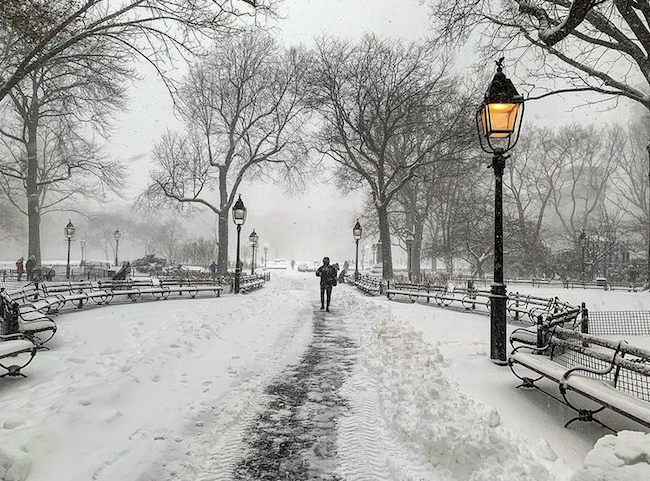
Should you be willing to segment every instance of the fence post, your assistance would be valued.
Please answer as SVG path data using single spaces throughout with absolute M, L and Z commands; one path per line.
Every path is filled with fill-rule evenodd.
M 545 338 L 543 324 L 543 318 L 541 314 L 537 316 L 537 348 L 541 348 L 545 346 Z
M 589 334 L 589 323 L 588 310 L 584 301 L 581 304 L 581 333 Z M 587 347 L 589 346 L 588 342 L 584 341 L 582 342 L 583 347 Z

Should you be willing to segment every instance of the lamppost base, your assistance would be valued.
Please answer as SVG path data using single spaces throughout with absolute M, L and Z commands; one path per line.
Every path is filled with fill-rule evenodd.
M 501 283 L 495 283 L 491 285 L 490 314 L 490 319 L 491 323 L 490 330 L 490 358 L 495 364 L 502 365 L 507 365 L 506 344 L 506 333 L 507 329 L 506 316 L 506 286 Z

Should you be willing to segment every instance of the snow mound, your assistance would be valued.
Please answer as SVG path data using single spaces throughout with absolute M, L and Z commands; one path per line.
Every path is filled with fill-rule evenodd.
M 31 468 L 31 461 L 28 455 L 23 451 L 9 448 L 5 446 L 6 447 L 0 447 L 0 481 L 22 481 L 26 480 Z
M 599 439 L 590 453 L 586 456 L 583 468 L 572 477 L 570 481 L 646 481 L 650 479 L 650 433 L 630 431 L 622 431 L 614 435 L 607 435 Z
M 441 368 L 445 361 L 438 347 L 426 342 L 410 325 L 395 318 L 386 308 L 348 297 L 344 301 L 346 310 L 353 311 L 361 348 L 363 365 L 376 379 L 382 421 L 391 435 L 439 470 L 447 471 L 454 479 L 477 481 L 517 480 L 544 481 L 550 479 L 548 470 L 519 439 L 510 432 L 500 427 L 500 417 L 496 410 L 485 406 L 461 392 L 456 382 L 445 375 Z

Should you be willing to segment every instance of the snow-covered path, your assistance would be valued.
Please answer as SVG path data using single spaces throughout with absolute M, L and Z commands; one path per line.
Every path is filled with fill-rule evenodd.
M 564 430 L 559 415 L 549 417 L 549 408 L 535 395 L 515 389 L 516 380 L 508 371 L 493 365 L 487 358 L 487 317 L 364 296 L 349 286 L 335 287 L 331 313 L 318 310 L 318 284 L 312 273 L 273 273 L 273 280 L 262 289 L 242 296 L 133 303 L 78 311 L 57 316 L 59 330 L 50 351 L 40 352 L 26 371 L 27 379 L 0 379 L 0 481 L 136 481 L 293 480 L 312 479 L 358 481 L 367 480 L 569 480 L 580 467 L 585 454 L 603 433 L 592 427 Z M 642 480 L 650 477 L 650 440 L 647 461 L 633 463 Z M 610 439 L 592 459 L 617 459 L 611 452 L 616 448 Z

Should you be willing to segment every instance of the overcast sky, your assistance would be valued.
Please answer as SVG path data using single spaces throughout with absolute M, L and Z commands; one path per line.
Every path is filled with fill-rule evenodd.
M 342 196 L 332 185 L 314 185 L 304 196 L 292 197 L 285 194 L 282 186 L 264 185 L 249 185 L 242 188 L 241 193 L 249 212 L 243 232 L 247 236 L 254 227 L 260 237 L 260 245 L 269 244 L 269 258 L 283 257 L 288 259 L 311 260 L 327 255 L 337 260 L 355 257 L 351 229 L 361 208 L 361 195 Z M 368 32 L 411 40 L 428 36 L 429 31 L 428 10 L 417 0 L 285 0 L 281 10 L 284 19 L 277 21 L 277 34 L 288 44 L 311 44 L 317 35 L 328 34 L 355 39 Z M 172 104 L 166 90 L 153 71 L 144 69 L 141 73 L 146 77 L 131 88 L 129 111 L 116 121 L 115 133 L 108 146 L 109 154 L 125 161 L 131 172 L 127 182 L 127 191 L 130 196 L 139 194 L 147 182 L 152 144 L 169 128 L 177 128 L 179 124 L 173 115 Z M 572 121 L 612 120 L 621 117 L 621 107 L 617 111 L 594 114 L 592 110 L 570 111 L 576 104 L 574 97 L 550 98 L 527 105 L 526 121 L 550 126 Z M 469 64 L 471 59 L 461 57 L 458 62 L 459 68 Z M 191 228 L 201 235 L 202 224 L 194 222 Z M 396 261 L 403 257 L 402 252 L 395 251 Z M 211 214 L 203 215 L 204 222 L 210 222 Z M 375 239 L 365 239 L 362 244 L 372 244 Z M 136 252 L 134 244 L 132 256 L 137 257 L 143 253 Z M 129 246 L 125 237 L 125 249 Z

